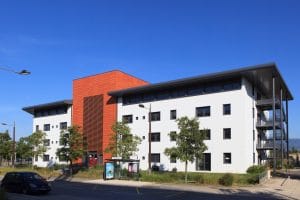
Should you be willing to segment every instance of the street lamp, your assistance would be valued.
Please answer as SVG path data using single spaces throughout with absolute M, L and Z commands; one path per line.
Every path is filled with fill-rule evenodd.
M 151 173 L 151 103 L 149 107 L 150 108 L 145 107 L 143 104 L 139 104 L 139 107 L 144 108 L 148 110 L 148 122 L 149 126 L 148 139 L 148 150 L 149 148 L 148 153 L 148 171 L 150 175 Z
M 25 69 L 24 69 L 20 71 L 16 71 L 12 69 L 4 67 L 0 67 L 0 70 L 2 70 L 10 72 L 21 75 L 30 75 L 31 73 L 31 72 Z
M 16 156 L 15 141 L 15 123 L 14 121 L 13 125 L 12 125 L 5 123 L 1 123 L 2 125 L 7 126 L 13 126 L 13 137 L 12 152 L 13 154 L 11 159 L 12 163 L 12 166 L 14 169 L 15 165 Z

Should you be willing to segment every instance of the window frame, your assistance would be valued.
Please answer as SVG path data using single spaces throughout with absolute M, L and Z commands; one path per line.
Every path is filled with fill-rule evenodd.
M 150 114 L 150 118 L 151 122 L 156 121 L 160 121 L 161 119 L 161 115 L 160 111 L 156 112 L 151 112 Z
M 68 123 L 66 122 L 60 122 L 60 130 L 67 130 L 68 126 Z M 64 126 L 65 125 L 67 126 Z
M 177 110 L 173 109 L 175 110 L 170 110 L 170 120 L 176 120 L 177 118 Z
M 223 153 L 223 164 L 232 164 L 232 156 L 231 152 L 227 152 Z
M 161 137 L 160 136 L 160 132 L 151 132 L 150 137 L 151 135 L 151 142 L 160 142 Z
M 231 115 L 231 104 L 223 104 L 223 115 Z
M 43 131 L 50 131 L 51 127 L 51 125 L 49 124 L 44 124 Z M 48 127 L 49 127 L 49 128 L 48 129 Z
M 122 115 L 122 122 L 126 124 L 134 123 L 133 122 L 133 115 L 132 114 L 130 115 Z
M 196 113 L 195 112 L 196 117 L 210 117 L 211 115 L 211 106 L 202 106 L 200 107 L 196 107 L 195 111 Z
M 231 135 L 231 128 L 223 128 L 223 140 L 230 140 L 232 138 Z M 228 136 L 229 133 L 229 137 L 225 137 Z M 228 131 L 230 132 L 227 132 Z
M 151 153 L 150 160 L 151 158 L 151 163 L 160 163 L 160 153 Z M 157 156 L 156 159 L 158 157 L 157 161 L 158 160 L 157 162 L 156 160 L 154 161 L 153 157 Z

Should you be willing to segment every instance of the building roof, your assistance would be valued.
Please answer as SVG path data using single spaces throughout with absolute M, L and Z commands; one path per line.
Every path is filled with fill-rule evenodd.
M 272 77 L 276 77 L 275 88 L 275 93 L 278 98 L 280 94 L 280 88 L 282 88 L 283 94 L 283 99 L 293 100 L 293 97 L 285 82 L 280 73 L 275 63 L 267 63 L 258 65 L 245 67 L 226 71 L 197 76 L 158 83 L 121 90 L 111 91 L 108 94 L 115 97 L 122 96 L 144 93 L 153 92 L 161 90 L 168 89 L 176 87 L 181 87 L 186 85 L 190 85 L 196 83 L 202 83 L 214 81 L 219 81 L 227 79 L 235 78 L 240 77 L 244 77 L 258 88 L 262 91 L 265 96 L 271 98 L 272 96 Z
M 42 104 L 31 106 L 25 107 L 21 109 L 31 114 L 35 114 L 34 113 L 36 110 L 45 109 L 55 108 L 56 107 L 68 105 L 72 105 L 72 100 L 68 99 L 69 100 L 64 100 L 53 102 Z

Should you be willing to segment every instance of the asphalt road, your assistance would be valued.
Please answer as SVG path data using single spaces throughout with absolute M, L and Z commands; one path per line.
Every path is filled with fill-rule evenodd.
M 179 191 L 156 188 L 152 188 L 148 186 L 140 187 L 136 187 L 116 186 L 100 184 L 91 184 L 74 182 L 60 181 L 56 181 L 52 183 L 52 190 L 49 194 L 45 195 L 34 195 L 36 196 L 19 194 L 8 193 L 9 200 L 66 200 L 70 199 L 75 200 L 99 200 L 103 199 L 108 200 L 114 200 L 118 199 L 127 200 L 156 200 L 179 199 L 185 200 L 202 199 L 213 199 L 220 200 L 229 199 L 234 200 L 241 199 L 245 200 L 250 199 L 260 200 L 258 199 L 284 199 L 269 193 L 250 193 L 247 191 L 240 190 L 236 193 L 225 192 L 225 190 L 223 194 L 217 194 L 202 192 Z

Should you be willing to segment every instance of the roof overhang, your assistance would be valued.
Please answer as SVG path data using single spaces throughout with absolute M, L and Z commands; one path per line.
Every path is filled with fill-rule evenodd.
M 116 97 L 124 96 L 143 93 L 152 92 L 177 87 L 179 87 L 196 83 L 219 81 L 240 77 L 244 77 L 245 78 L 256 87 L 260 89 L 263 93 L 266 98 L 272 98 L 272 86 L 273 76 L 275 79 L 275 91 L 276 97 L 280 97 L 280 91 L 282 88 L 283 96 L 283 100 L 293 100 L 293 97 L 285 82 L 280 73 L 275 63 L 268 63 L 266 64 L 256 65 L 227 71 L 214 73 L 176 80 L 153 84 L 142 86 L 121 90 L 111 91 L 107 93 L 110 95 Z
M 36 110 L 47 109 L 55 108 L 56 107 L 72 105 L 72 100 L 61 100 L 63 101 L 59 101 L 48 103 L 42 104 L 31 106 L 25 107 L 21 109 L 33 115 Z

